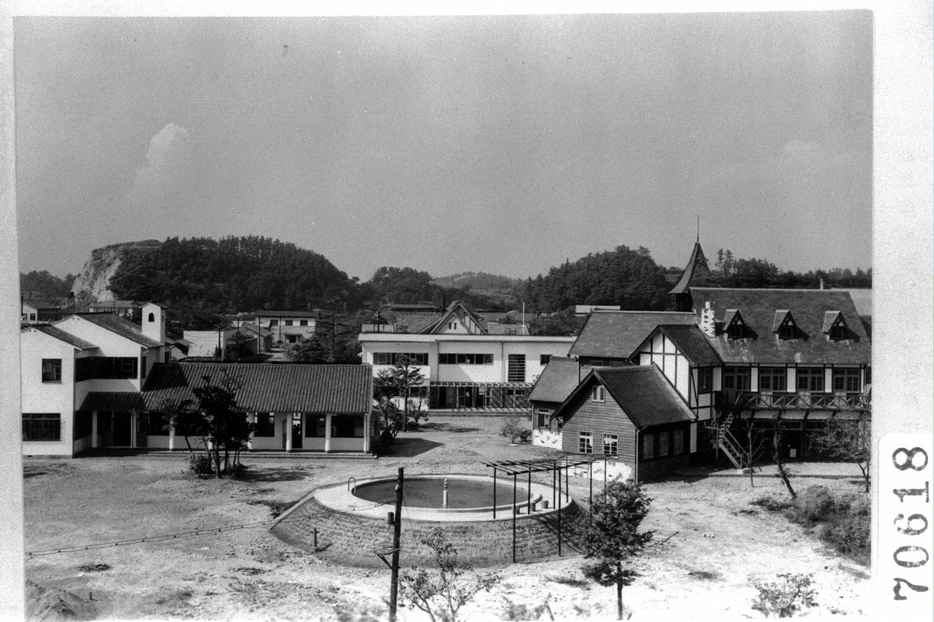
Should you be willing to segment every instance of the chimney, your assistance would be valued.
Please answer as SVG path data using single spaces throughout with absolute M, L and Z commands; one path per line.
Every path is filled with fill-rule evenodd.
M 714 311 L 711 307 L 709 301 L 706 301 L 704 307 L 701 311 L 701 315 L 699 323 L 699 328 L 707 335 L 711 337 L 716 337 L 716 328 L 714 316 Z
M 165 340 L 165 310 L 159 305 L 151 302 L 146 304 L 142 308 L 142 334 L 146 337 L 164 345 Z

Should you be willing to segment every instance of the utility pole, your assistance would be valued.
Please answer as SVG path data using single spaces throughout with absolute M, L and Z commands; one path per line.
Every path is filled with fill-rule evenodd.
M 389 609 L 389 622 L 396 622 L 396 614 L 398 595 L 398 584 L 401 530 L 401 518 L 403 495 L 404 467 L 398 467 L 398 479 L 396 487 L 396 500 L 395 505 L 393 541 L 391 564 L 391 585 Z

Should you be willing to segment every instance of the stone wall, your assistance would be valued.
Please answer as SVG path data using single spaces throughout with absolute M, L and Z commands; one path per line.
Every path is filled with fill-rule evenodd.
M 272 528 L 273 534 L 294 546 L 313 553 L 318 557 L 338 564 L 368 567 L 384 567 L 374 551 L 384 552 L 388 556 L 392 546 L 392 527 L 387 521 L 363 517 L 328 509 L 312 499 L 286 517 Z M 508 519 L 477 522 L 439 522 L 406 520 L 403 509 L 400 563 L 404 569 L 416 565 L 432 565 L 431 550 L 419 541 L 439 527 L 458 552 L 458 558 L 479 567 L 512 564 L 513 540 L 513 521 Z M 530 562 L 558 556 L 558 512 L 519 517 L 516 522 L 516 562 Z M 575 555 L 580 552 L 575 533 L 586 514 L 575 503 L 562 510 L 562 555 Z M 314 549 L 314 528 L 318 530 L 318 550 Z

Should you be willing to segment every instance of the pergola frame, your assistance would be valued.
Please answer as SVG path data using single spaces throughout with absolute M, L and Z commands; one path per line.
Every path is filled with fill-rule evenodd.
M 519 475 L 527 475 L 529 496 L 528 506 L 528 514 L 531 515 L 531 473 L 552 472 L 553 479 L 552 494 L 552 505 L 557 510 L 558 556 L 562 554 L 561 512 L 560 503 L 562 495 L 561 470 L 564 469 L 564 497 L 570 502 L 569 487 L 569 469 L 581 465 L 589 465 L 590 472 L 589 483 L 589 504 L 592 508 L 593 490 L 593 463 L 606 459 L 597 457 L 579 457 L 571 458 L 566 456 L 562 458 L 482 462 L 485 466 L 493 468 L 493 518 L 496 519 L 496 494 L 497 472 L 502 471 L 513 477 L 512 533 L 512 561 L 516 564 L 516 539 L 518 507 L 517 502 L 517 479 Z

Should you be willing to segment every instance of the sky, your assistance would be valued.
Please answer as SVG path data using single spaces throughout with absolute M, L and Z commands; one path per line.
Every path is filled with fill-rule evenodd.
M 15 18 L 16 160 L 20 271 L 45 270 L 60 276 L 78 272 L 94 248 L 130 240 L 261 234 L 319 252 L 347 274 L 367 281 L 380 266 L 408 266 L 440 276 L 473 270 L 524 278 L 589 253 L 643 245 L 662 266 L 685 266 L 698 230 L 708 258 L 727 247 L 737 257 L 766 259 L 786 270 L 872 267 L 872 18 L 869 10 L 814 13 L 286 18 Z

